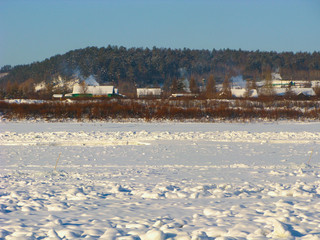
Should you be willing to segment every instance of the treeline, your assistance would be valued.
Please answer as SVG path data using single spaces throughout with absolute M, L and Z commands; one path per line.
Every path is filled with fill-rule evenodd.
M 119 100 L 97 101 L 77 101 L 73 102 L 49 101 L 41 103 L 9 103 L 4 101 L 0 101 L 0 113 L 2 118 L 10 120 L 25 119 L 65 120 L 69 119 L 84 120 L 113 120 L 136 119 L 143 119 L 148 121 L 155 120 L 176 120 L 183 121 L 187 120 L 206 121 L 226 120 L 239 121 L 270 120 L 290 119 L 295 120 L 320 120 L 320 101 L 285 101 L 287 100 L 276 101 L 269 99 L 262 101 L 236 100 L 227 101 L 215 100 L 167 100 L 163 101 L 153 100 Z
M 156 48 L 130 48 L 110 46 L 101 48 L 91 47 L 70 51 L 62 55 L 57 55 L 40 62 L 12 67 L 8 66 L 2 67 L 0 72 L 10 73 L 0 78 L 0 86 L 3 91 L 14 84 L 23 85 L 27 89 L 35 83 L 44 81 L 49 84 L 60 76 L 65 80 L 77 77 L 85 79 L 92 75 L 100 84 L 112 84 L 118 87 L 120 91 L 125 92 L 133 91 L 134 87 L 161 86 L 165 90 L 169 89 L 174 79 L 195 77 L 197 85 L 202 85 L 207 78 L 213 74 L 217 83 L 222 82 L 226 75 L 231 76 L 243 75 L 244 79 L 250 79 L 256 81 L 264 78 L 264 73 L 278 70 L 284 79 L 292 79 L 307 80 L 320 79 L 320 52 L 309 53 L 305 52 L 281 52 L 283 53 L 222 49 L 224 50 L 203 50 Z

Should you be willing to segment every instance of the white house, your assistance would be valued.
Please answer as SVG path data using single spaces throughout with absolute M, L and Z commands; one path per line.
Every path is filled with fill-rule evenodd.
M 161 88 L 137 88 L 137 96 L 138 98 L 145 97 L 160 97 L 162 92 Z
M 72 94 L 91 94 L 94 96 L 106 96 L 112 94 L 118 94 L 118 89 L 114 88 L 114 86 L 84 86 L 79 84 L 75 84 L 73 87 L 73 91 Z

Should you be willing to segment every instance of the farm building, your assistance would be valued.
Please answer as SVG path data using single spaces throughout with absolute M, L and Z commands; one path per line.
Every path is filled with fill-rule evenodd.
M 137 88 L 137 96 L 138 98 L 145 97 L 160 97 L 162 92 L 161 88 Z
M 84 86 L 79 84 L 75 84 L 73 87 L 73 90 L 72 95 L 84 94 L 88 95 L 97 96 L 106 96 L 116 94 L 118 94 L 118 90 L 112 86 Z

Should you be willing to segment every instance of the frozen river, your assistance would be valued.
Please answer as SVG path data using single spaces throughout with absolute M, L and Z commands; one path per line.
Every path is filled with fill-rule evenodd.
M 290 122 L 268 123 L 94 123 L 54 123 L 10 122 L 0 124 L 0 187 L 0 239 L 118 239 L 122 240 L 195 239 L 320 239 L 320 165 L 318 152 L 320 147 L 320 123 L 298 123 Z

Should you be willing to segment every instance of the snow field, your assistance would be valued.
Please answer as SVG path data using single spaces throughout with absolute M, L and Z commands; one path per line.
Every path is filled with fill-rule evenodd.
M 307 127 L 301 123 L 302 131 L 297 130 L 297 125 L 293 124 L 290 131 L 283 131 L 281 126 L 259 124 L 251 126 L 251 131 L 236 129 L 227 131 L 224 124 L 203 125 L 195 124 L 178 125 L 176 131 L 165 124 L 153 124 L 146 126 L 147 130 L 141 129 L 144 125 L 135 126 L 137 131 L 129 130 L 133 124 L 103 124 L 99 126 L 88 124 L 81 124 L 81 131 L 70 124 L 64 124 L 65 131 L 57 124 L 30 124 L 30 131 L 22 127 L 25 123 L 2 124 L 0 135 L 0 159 L 2 168 L 0 170 L 0 239 L 139 239 L 143 240 L 176 239 L 320 239 L 320 170 L 318 150 L 320 132 L 317 132 L 318 123 Z M 54 167 L 61 152 L 56 172 Z M 37 125 L 37 130 L 32 129 Z

